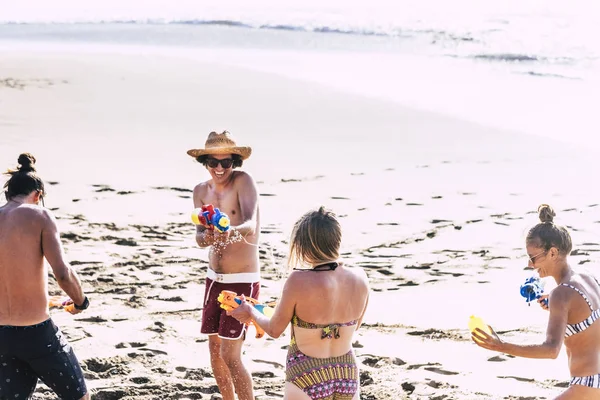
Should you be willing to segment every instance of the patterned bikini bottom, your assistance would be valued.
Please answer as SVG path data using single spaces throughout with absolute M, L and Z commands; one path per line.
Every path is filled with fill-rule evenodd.
M 293 339 L 289 346 L 286 364 L 286 381 L 291 383 L 303 390 L 311 399 L 328 400 L 352 400 L 359 388 L 359 381 L 358 370 L 355 357 L 352 350 L 342 356 L 326 358 L 316 358 L 310 357 L 301 352 Z

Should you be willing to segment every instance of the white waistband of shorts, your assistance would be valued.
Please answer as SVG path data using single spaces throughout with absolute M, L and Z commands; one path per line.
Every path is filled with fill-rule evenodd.
M 208 267 L 207 273 L 207 277 L 215 282 L 222 283 L 252 283 L 260 281 L 260 272 L 240 273 L 224 274 L 220 274 L 209 268 Z

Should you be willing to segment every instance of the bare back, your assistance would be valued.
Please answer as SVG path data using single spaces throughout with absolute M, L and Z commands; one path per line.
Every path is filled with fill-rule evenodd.
M 49 318 L 47 290 L 47 273 L 43 263 L 42 234 L 46 219 L 45 210 L 38 206 L 13 203 L 9 203 L 0 208 L 0 325 L 26 326 L 36 324 Z
M 211 204 L 228 215 L 232 226 L 236 226 L 244 223 L 252 212 L 256 212 L 255 225 L 252 234 L 243 235 L 243 239 L 236 241 L 232 240 L 225 246 L 216 245 L 211 247 L 209 254 L 209 267 L 218 273 L 236 273 L 255 272 L 259 271 L 258 244 L 260 229 L 260 216 L 256 199 L 248 199 L 244 197 L 256 197 L 253 184 L 250 182 L 252 178 L 246 173 L 242 171 L 233 171 L 231 181 L 227 186 L 218 188 L 211 180 L 200 184 L 194 189 L 194 204 L 196 208 L 207 204 Z M 245 209 L 245 204 L 254 203 L 250 208 L 256 207 L 256 211 Z
M 295 289 L 300 295 L 296 297 L 295 314 L 304 321 L 318 325 L 331 324 L 341 324 L 356 320 L 357 324 L 338 328 L 341 336 L 337 339 L 321 339 L 322 330 L 303 328 L 296 326 L 292 326 L 298 347 L 301 351 L 309 356 L 323 358 L 340 356 L 350 351 L 354 331 L 359 327 L 366 308 L 369 290 L 366 274 L 361 270 L 340 265 L 335 271 L 295 271 L 294 283 Z
M 600 373 L 600 321 L 596 321 L 585 330 L 565 339 L 565 345 L 568 357 L 571 376 L 586 376 L 595 375 Z M 569 283 L 583 292 L 589 300 L 593 309 L 596 310 L 600 308 L 600 286 L 594 278 L 586 274 L 577 274 L 572 277 Z M 572 291 L 570 298 L 570 304 L 567 324 L 575 324 L 585 320 L 590 316 L 591 312 L 590 307 L 581 295 L 571 288 L 564 288 Z

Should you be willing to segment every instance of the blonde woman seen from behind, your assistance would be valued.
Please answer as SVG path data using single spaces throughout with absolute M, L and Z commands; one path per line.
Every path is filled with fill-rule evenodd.
M 350 400 L 359 399 L 359 373 L 352 345 L 353 335 L 360 325 L 366 310 L 369 294 L 368 279 L 363 270 L 344 265 L 339 254 L 342 236 L 341 227 L 334 213 L 323 208 L 305 213 L 295 224 L 291 235 L 289 261 L 294 270 L 284 284 L 282 295 L 270 320 L 246 302 L 228 314 L 245 323 L 254 320 L 270 337 L 278 338 L 291 322 L 291 337 L 286 360 L 286 380 L 284 392 L 284 400 Z

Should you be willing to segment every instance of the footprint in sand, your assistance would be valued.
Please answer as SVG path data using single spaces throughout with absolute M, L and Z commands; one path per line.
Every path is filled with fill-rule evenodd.
M 184 379 L 195 380 L 203 380 L 204 378 L 208 378 L 213 377 L 212 373 L 206 370 L 201 368 L 197 369 L 189 369 L 185 367 L 181 366 L 179 366 L 174 369 L 179 372 L 185 372 Z
M 135 240 L 131 239 L 120 239 L 115 242 L 116 245 L 126 246 L 130 246 L 133 247 L 138 246 L 137 242 Z
M 441 366 L 441 364 L 437 363 L 427 363 L 425 364 L 416 364 L 410 365 L 406 368 L 409 370 L 417 369 L 422 367 L 435 366 Z
M 109 187 L 104 187 L 100 188 L 96 190 L 94 191 L 98 193 L 105 192 L 115 192 L 115 190 Z
M 409 394 L 410 394 L 415 391 L 415 386 L 412 384 L 408 382 L 403 382 L 401 386 L 403 390 Z
M 73 328 L 64 328 L 62 331 L 63 333 L 66 337 L 69 342 L 76 342 L 83 339 L 90 337 L 92 337 L 92 335 L 86 331 L 81 327 L 75 327 Z
M 279 369 L 283 369 L 284 367 L 283 365 L 277 362 L 264 360 L 258 359 L 253 359 L 252 361 L 257 363 L 261 363 L 274 366 L 275 367 Z M 287 349 L 287 346 L 286 347 Z
M 114 346 L 118 349 L 127 348 L 138 348 L 146 346 L 148 344 L 141 342 L 122 342 Z
M 151 379 L 147 377 L 143 377 L 133 377 L 129 379 L 132 382 L 138 384 L 145 384 L 151 382 Z
M 360 384 L 361 386 L 365 386 L 370 385 L 374 383 L 374 381 L 369 371 L 361 371 L 360 374 Z
M 254 371 L 256 372 L 252 372 L 251 374 L 253 377 L 262 378 L 275 378 L 275 374 L 273 372 L 269 371 Z
M 146 304 L 144 298 L 137 296 L 133 296 L 131 297 L 125 301 L 125 305 L 126 305 L 132 308 L 138 308 L 145 307 Z
M 127 365 L 127 360 L 120 356 L 105 358 L 93 358 L 83 361 L 82 366 L 84 369 L 84 376 L 88 379 L 105 379 L 117 375 L 127 375 L 131 372 Z
M 362 362 L 363 364 L 368 366 L 371 367 L 378 367 L 379 362 L 384 358 L 382 357 L 377 356 L 374 356 L 370 357 L 365 357 L 365 358 Z
M 449 383 L 444 382 L 440 382 L 433 380 L 428 380 L 427 385 L 431 387 L 436 389 L 445 388 L 457 388 L 457 386 L 448 384 Z
M 92 317 L 75 319 L 77 320 L 75 321 L 81 322 L 100 323 L 107 322 L 107 320 L 97 316 Z
M 365 357 L 365 358 L 362 362 L 363 364 L 373 368 L 381 368 L 387 365 L 403 366 L 407 363 L 401 359 L 397 357 L 388 357 L 374 356 L 370 355 Z
M 545 399 L 545 397 L 529 396 L 511 396 L 513 395 L 506 397 L 503 399 L 508 400 L 538 400 Z
M 460 374 L 458 372 L 450 371 L 435 367 L 425 367 L 424 369 L 428 371 L 438 373 L 444 375 L 456 375 Z
M 430 339 L 447 339 L 458 340 L 462 339 L 461 335 L 457 333 L 444 331 L 432 328 L 421 331 L 413 331 L 407 332 L 408 335 L 415 336 L 424 336 Z
M 96 400 L 114 400 L 123 398 L 129 395 L 129 393 L 121 389 L 115 389 L 103 388 L 105 389 L 100 389 L 95 393 L 94 398 Z
M 533 382 L 536 381 L 532 378 L 526 378 L 514 376 L 498 376 L 498 378 L 503 379 L 514 379 L 521 382 Z

